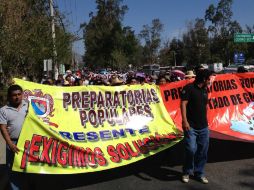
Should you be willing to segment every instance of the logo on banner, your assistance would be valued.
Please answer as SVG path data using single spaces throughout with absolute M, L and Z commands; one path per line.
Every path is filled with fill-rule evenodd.
M 34 90 L 34 93 L 29 90 L 25 90 L 24 93 L 24 99 L 28 100 L 33 109 L 35 114 L 40 118 L 44 121 L 43 122 L 47 124 L 48 125 L 53 126 L 57 128 L 58 126 L 57 124 L 50 121 L 50 117 L 53 117 L 54 107 L 54 102 L 52 96 L 48 94 L 43 94 L 43 93 L 39 88 L 38 90 Z
M 238 132 L 245 134 L 252 135 L 254 136 L 254 102 L 251 102 L 243 111 L 243 115 L 241 115 L 241 119 L 237 121 L 231 121 L 232 125 L 231 124 L 231 129 Z

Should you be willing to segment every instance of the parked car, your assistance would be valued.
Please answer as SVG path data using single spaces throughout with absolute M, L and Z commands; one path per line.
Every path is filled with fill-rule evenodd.
M 107 69 L 101 69 L 97 72 L 100 74 L 108 74 L 108 73 Z

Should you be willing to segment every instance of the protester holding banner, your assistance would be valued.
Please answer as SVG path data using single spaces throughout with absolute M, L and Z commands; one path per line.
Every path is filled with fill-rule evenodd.
M 185 155 L 185 159 L 183 167 L 183 172 L 182 181 L 186 183 L 189 181 L 189 175 L 195 174 L 193 175 L 203 183 L 207 184 L 208 182 L 207 178 L 204 175 L 204 167 L 206 163 L 207 159 L 207 155 L 209 143 L 209 132 L 207 118 L 207 109 L 208 97 L 206 88 L 210 85 L 210 80 L 211 72 L 207 70 L 200 70 L 197 74 L 194 82 L 186 85 L 182 90 L 181 99 L 182 126 L 184 133 Z
M 9 173 L 10 185 L 11 189 L 25 189 L 24 185 L 25 183 L 25 175 L 24 173 L 20 173 L 14 172 L 11 171 L 14 157 L 14 154 L 18 154 L 20 150 L 19 149 L 16 145 L 21 131 L 24 120 L 28 110 L 28 103 L 22 99 L 23 95 L 23 91 L 21 87 L 18 85 L 13 85 L 8 88 L 7 98 L 8 102 L 8 104 L 0 109 L 0 126 L 1 132 L 5 140 L 7 145 L 6 150 L 6 161 Z

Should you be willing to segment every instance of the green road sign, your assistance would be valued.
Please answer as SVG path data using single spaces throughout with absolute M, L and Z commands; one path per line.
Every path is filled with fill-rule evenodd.
M 246 34 L 236 33 L 234 36 L 234 42 L 237 43 L 243 43 L 254 42 L 254 34 Z

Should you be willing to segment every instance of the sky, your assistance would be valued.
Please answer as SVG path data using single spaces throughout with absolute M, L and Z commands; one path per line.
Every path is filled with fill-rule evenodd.
M 211 3 L 217 6 L 219 0 L 123 0 L 123 5 L 127 5 L 129 9 L 124 17 L 123 25 L 132 27 L 136 34 L 138 34 L 146 24 L 151 25 L 152 19 L 159 18 L 164 27 L 162 34 L 162 41 L 170 40 L 174 38 L 180 38 L 186 29 L 187 23 L 193 21 L 197 18 L 204 18 L 205 12 Z M 77 33 L 82 38 L 82 30 L 79 31 L 80 23 L 89 22 L 89 12 L 96 12 L 96 7 L 95 0 L 53 0 L 57 8 L 62 12 L 66 14 L 66 18 L 68 22 L 67 30 L 73 33 Z M 254 0 L 233 0 L 233 4 L 232 8 L 233 14 L 233 20 L 237 20 L 244 29 L 246 25 L 253 26 L 254 24 Z M 83 40 L 74 42 L 73 46 L 73 50 L 81 55 L 84 54 L 84 49 Z

